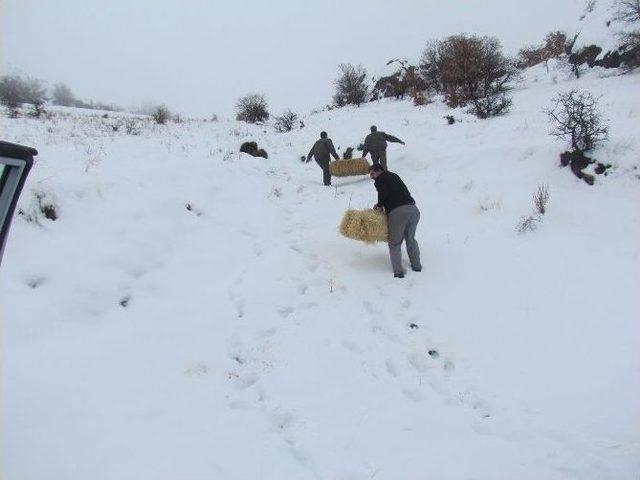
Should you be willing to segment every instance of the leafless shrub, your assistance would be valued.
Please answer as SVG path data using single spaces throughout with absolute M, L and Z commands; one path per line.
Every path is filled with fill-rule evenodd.
M 444 94 L 446 102 L 450 107 L 469 106 L 471 112 L 480 118 L 485 118 L 506 113 L 512 102 L 506 95 L 510 83 L 517 75 L 517 70 L 513 62 L 503 55 L 500 43 L 497 38 L 461 35 L 453 35 L 442 41 L 431 42 L 423 52 L 420 67 L 428 86 Z
M 538 213 L 533 213 L 526 216 L 521 217 L 519 221 L 516 226 L 516 231 L 521 234 L 535 231 L 541 222 L 541 218 Z
M 554 106 L 546 111 L 552 123 L 551 135 L 558 138 L 570 140 L 572 149 L 587 153 L 608 138 L 608 129 L 598 109 L 598 100 L 591 93 L 584 91 L 572 90 L 554 97 Z
M 548 186 L 549 185 L 543 184 L 538 187 L 533 196 L 534 210 L 538 213 L 542 215 L 546 214 L 546 207 L 550 197 Z
M 351 64 L 342 64 L 339 66 L 340 76 L 335 82 L 336 91 L 333 98 L 335 105 L 339 107 L 352 104 L 353 105 L 359 106 L 366 101 L 368 93 L 368 87 L 366 83 L 367 72 L 365 68 L 360 65 L 355 66 Z
M 127 135 L 131 135 L 136 136 L 141 134 L 141 126 L 138 121 L 134 118 L 126 118 L 124 122 L 125 132 Z
M 501 202 L 498 200 L 493 200 L 488 197 L 484 197 L 484 198 L 480 200 L 478 205 L 478 209 L 480 213 L 484 213 L 501 208 Z
M 277 132 L 282 133 L 288 132 L 294 129 L 295 126 L 298 122 L 298 115 L 291 110 L 287 110 L 281 115 L 276 117 L 275 120 L 274 127 Z
M 63 83 L 58 83 L 53 86 L 52 92 L 52 100 L 55 105 L 66 106 L 75 106 L 77 101 L 74 95 L 69 86 Z
M 517 67 L 523 69 L 536 65 L 543 62 L 547 62 L 551 59 L 560 57 L 570 52 L 570 43 L 565 32 L 559 31 L 555 31 L 546 35 L 542 45 L 524 48 L 520 50 L 518 56 Z
M 161 105 L 156 107 L 152 115 L 153 120 L 157 124 L 162 125 L 166 124 L 171 117 L 171 113 L 165 105 Z
M 250 123 L 262 122 L 269 119 L 268 104 L 264 95 L 260 94 L 248 94 L 239 99 L 236 104 L 237 113 L 236 118 L 239 121 Z
M 44 107 L 46 100 L 46 90 L 40 80 L 30 77 L 24 77 L 14 74 L 4 76 L 0 78 L 0 103 L 6 107 L 9 111 L 10 116 L 14 118 L 18 116 L 18 109 L 22 104 L 27 103 L 32 105 L 32 110 L 28 113 L 32 116 L 39 117 L 45 112 Z

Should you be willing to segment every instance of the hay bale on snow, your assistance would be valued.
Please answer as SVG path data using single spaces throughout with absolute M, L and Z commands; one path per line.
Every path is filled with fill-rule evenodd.
M 341 177 L 363 175 L 367 175 L 368 173 L 369 164 L 367 160 L 363 158 L 356 158 L 354 159 L 344 159 L 333 161 L 330 164 L 331 175 L 337 177 Z
M 340 233 L 344 236 L 351 239 L 362 241 L 366 243 L 384 242 L 388 242 L 388 238 L 387 219 L 384 213 L 372 209 L 360 210 L 348 209 L 344 215 L 340 227 Z

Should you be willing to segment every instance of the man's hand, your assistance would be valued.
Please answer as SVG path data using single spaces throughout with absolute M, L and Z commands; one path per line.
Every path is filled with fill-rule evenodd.
M 401 146 L 402 145 L 405 145 L 405 142 L 404 141 L 400 141 Z

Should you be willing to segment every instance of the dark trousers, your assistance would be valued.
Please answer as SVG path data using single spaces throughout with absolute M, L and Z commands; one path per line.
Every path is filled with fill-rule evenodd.
M 331 185 L 331 175 L 329 165 L 329 159 L 325 160 L 316 160 L 316 163 L 319 165 L 323 172 L 323 183 L 326 187 Z
M 379 164 L 383 167 L 386 172 L 387 168 L 387 162 L 386 151 L 384 150 L 380 152 L 371 152 L 371 156 L 373 164 Z

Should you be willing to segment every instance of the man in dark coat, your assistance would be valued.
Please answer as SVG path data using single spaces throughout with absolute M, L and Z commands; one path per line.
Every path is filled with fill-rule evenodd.
M 387 216 L 389 239 L 388 239 L 390 258 L 395 278 L 404 278 L 404 272 L 401 259 L 401 246 L 404 239 L 412 271 L 420 272 L 422 268 L 420 260 L 420 250 L 415 237 L 416 228 L 420 218 L 420 212 L 404 183 L 397 174 L 387 171 L 379 164 L 374 164 L 369 169 L 369 176 L 375 180 L 375 186 L 378 193 L 378 201 L 374 208 L 385 212 Z
M 306 159 L 307 164 L 313 156 L 316 162 L 321 168 L 323 172 L 323 182 L 325 186 L 331 186 L 331 175 L 329 167 L 330 160 L 330 156 L 333 156 L 336 160 L 340 159 L 334 147 L 332 140 L 327 136 L 327 132 L 322 131 L 320 135 L 320 139 L 313 145 Z
M 371 132 L 365 139 L 364 144 L 363 159 L 370 151 L 373 164 L 381 164 L 386 171 L 387 169 L 387 159 L 386 154 L 387 142 L 398 143 L 405 145 L 403 141 L 391 135 L 378 131 L 376 126 L 371 126 Z

